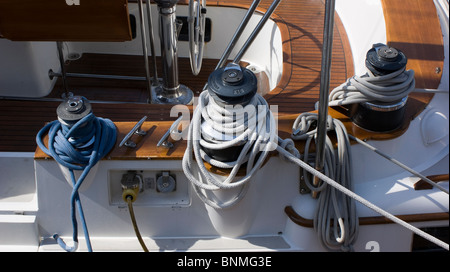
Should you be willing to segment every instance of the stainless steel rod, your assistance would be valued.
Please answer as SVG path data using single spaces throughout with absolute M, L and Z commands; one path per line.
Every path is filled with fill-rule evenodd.
M 65 68 L 64 63 L 64 57 L 62 47 L 63 46 L 61 41 L 57 41 L 57 47 L 59 60 L 61 68 L 61 76 L 63 84 L 63 86 L 65 94 L 65 98 L 68 98 L 70 95 L 68 88 L 68 84 L 67 81 Z
M 326 0 L 325 8 L 324 25 L 323 37 L 322 58 L 321 64 L 320 85 L 319 101 L 317 133 L 316 150 L 316 162 L 315 167 L 317 171 L 322 171 L 324 166 L 325 149 L 325 145 L 327 130 L 328 104 L 329 89 L 332 52 L 335 4 L 335 0 Z M 313 185 L 319 185 L 319 180 L 316 176 L 313 181 Z M 314 197 L 318 196 L 313 194 Z
M 141 37 L 143 50 L 144 62 L 146 72 L 147 90 L 148 88 L 149 97 L 148 102 L 152 101 L 151 92 L 151 83 L 149 67 L 148 56 L 148 51 L 147 46 L 146 35 L 143 8 L 143 4 L 142 0 L 138 0 L 139 15 L 140 19 L 140 23 Z
M 83 78 L 107 79 L 126 80 L 145 81 L 146 77 L 137 76 L 133 76 L 113 75 L 95 74 L 75 73 L 66 73 L 66 77 Z M 49 77 L 62 77 L 62 73 L 56 73 L 50 70 L 49 73 Z
M 248 10 L 233 36 L 224 52 L 215 69 L 219 69 L 219 68 L 223 67 L 229 56 L 231 52 L 234 48 L 238 39 L 239 39 L 243 31 L 247 25 L 251 17 L 259 4 L 261 0 L 254 0 Z
M 162 87 L 166 96 L 176 97 L 179 96 L 179 89 L 180 87 L 178 75 L 178 52 L 176 26 L 176 5 L 168 8 L 159 7 L 159 31 L 161 46 L 161 52 L 163 72 L 163 82 Z
M 155 86 L 159 86 L 159 82 L 158 77 L 156 59 L 154 43 L 153 26 L 152 26 L 151 5 L 150 0 L 146 0 L 146 6 L 148 23 L 149 33 L 150 49 L 152 57 L 153 63 L 153 71 L 154 69 L 153 76 L 153 85 Z
M 274 0 L 268 9 L 260 20 L 255 28 L 241 49 L 238 53 L 233 61 L 234 63 L 238 63 L 242 57 L 248 49 L 265 24 L 266 22 L 270 17 L 278 6 L 281 1 L 282 0 Z

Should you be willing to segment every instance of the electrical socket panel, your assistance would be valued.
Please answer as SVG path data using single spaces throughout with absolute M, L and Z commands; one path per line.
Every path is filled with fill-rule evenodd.
M 191 202 L 190 193 L 190 184 L 182 171 L 166 170 L 159 171 L 153 170 L 148 170 L 130 169 L 122 170 L 109 170 L 108 175 L 109 195 L 110 205 L 115 206 L 121 206 L 126 204 L 122 198 L 122 178 L 131 171 L 136 174 L 137 180 L 139 180 L 139 192 L 136 200 L 132 205 L 139 206 L 164 207 L 183 207 L 190 206 Z

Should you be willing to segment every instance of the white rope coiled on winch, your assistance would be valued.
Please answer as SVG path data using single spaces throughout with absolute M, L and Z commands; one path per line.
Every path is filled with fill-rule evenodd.
M 309 173 L 304 168 L 300 168 L 300 173 L 309 189 L 313 191 L 320 192 L 314 218 L 314 228 L 318 234 L 321 242 L 324 246 L 331 250 L 337 250 L 350 251 L 357 237 L 359 224 L 354 200 L 324 182 L 317 187 L 312 185 L 312 180 Z M 347 132 L 342 122 L 328 115 L 327 124 L 327 131 L 335 131 L 337 142 L 337 146 L 336 150 L 330 138 L 326 135 L 324 174 L 348 189 L 353 191 L 350 144 Z M 306 140 L 303 158 L 304 162 L 310 164 L 314 162 L 316 158 L 311 158 L 309 151 L 311 143 L 316 137 L 317 133 L 317 129 L 309 130 L 313 125 L 317 124 L 318 118 L 318 114 L 314 113 L 301 113 L 294 122 L 291 138 L 295 140 Z
M 368 69 L 367 73 L 361 76 L 354 76 L 350 78 L 344 83 L 332 90 L 329 95 L 329 106 L 335 106 L 351 104 L 371 101 L 392 102 L 401 100 L 414 90 L 415 86 L 414 71 L 410 70 L 405 71 L 405 67 L 386 75 L 376 76 Z
M 207 91 L 203 91 L 199 97 L 199 103 L 195 109 L 188 133 L 187 146 L 182 162 L 184 173 L 194 186 L 196 193 L 208 205 L 217 209 L 229 208 L 238 203 L 246 194 L 249 182 L 254 174 L 262 165 L 270 151 L 274 150 L 273 142 L 277 144 L 276 123 L 267 103 L 259 94 L 255 95 L 245 108 L 239 105 L 223 107 L 217 104 Z M 207 155 L 203 149 L 220 150 L 235 146 L 243 143 L 242 149 L 236 161 L 226 162 L 218 161 Z M 229 201 L 222 202 L 214 198 L 208 191 L 237 188 L 240 187 L 238 194 Z M 204 165 L 204 161 L 213 166 L 226 169 L 231 169 L 229 176 L 223 180 L 211 174 Z M 245 177 L 237 178 L 238 170 L 245 163 L 247 163 Z M 292 142 L 283 142 L 282 145 L 299 156 Z M 193 175 L 194 158 L 200 172 L 198 178 Z M 206 139 L 202 138 L 202 134 L 207 135 Z M 209 132 L 203 131 L 208 127 Z M 211 135 L 216 136 L 211 139 Z

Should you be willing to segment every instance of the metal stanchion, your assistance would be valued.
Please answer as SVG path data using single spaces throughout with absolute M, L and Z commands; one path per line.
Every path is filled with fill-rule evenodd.
M 68 98 L 73 95 L 72 94 L 68 89 L 68 86 L 66 74 L 64 63 L 64 57 L 62 48 L 63 44 L 63 42 L 59 41 L 57 41 L 57 47 L 59 60 L 61 68 L 61 76 L 63 84 L 64 91 L 63 98 Z
M 144 15 L 143 10 L 143 5 L 142 0 L 138 0 L 139 14 L 140 19 L 141 37 L 143 50 L 144 62 L 146 73 L 146 79 L 149 96 L 148 102 L 150 103 L 152 100 L 151 87 L 151 83 L 149 67 L 148 58 L 148 53 L 145 29 Z
M 335 4 L 335 0 L 327 0 L 325 6 L 323 41 L 322 58 L 321 64 L 320 87 L 319 100 L 318 119 L 316 153 L 316 160 L 315 169 L 322 172 L 324 167 L 325 145 L 327 131 L 328 101 L 330 78 L 333 36 L 334 20 Z M 313 186 L 318 186 L 320 181 L 315 175 L 313 182 Z M 317 198 L 317 192 L 313 192 L 312 197 Z
M 150 49 L 152 57 L 153 63 L 153 70 L 154 68 L 153 77 L 153 85 L 155 86 L 159 86 L 159 83 L 157 69 L 156 58 L 154 44 L 154 39 L 152 23 L 151 9 L 151 5 L 150 0 L 146 0 L 146 6 L 148 23 L 149 33 Z

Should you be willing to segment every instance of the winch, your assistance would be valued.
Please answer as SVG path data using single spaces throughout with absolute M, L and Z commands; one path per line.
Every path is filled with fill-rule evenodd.
M 257 91 L 257 83 L 256 76 L 249 70 L 232 62 L 225 67 L 216 69 L 209 77 L 207 87 L 200 95 L 189 126 L 187 145 L 182 161 L 183 171 L 185 175 L 193 185 L 196 193 L 203 202 L 214 209 L 223 210 L 234 206 L 242 200 L 247 192 L 251 178 L 262 166 L 270 152 L 276 148 L 278 141 L 275 119 L 266 100 Z M 225 235 L 234 237 L 243 235 L 248 229 L 249 225 L 243 228 L 234 223 L 245 221 L 249 222 L 246 214 L 241 214 L 247 218 L 241 218 L 236 221 L 236 217 L 224 228 L 222 223 L 213 219 L 213 225 L 219 224 L 216 230 Z M 219 176 L 205 166 L 206 161 L 210 166 L 231 171 L 227 177 Z M 246 170 L 246 176 L 237 175 L 240 169 Z M 213 217 L 216 212 L 210 211 Z M 289 141 L 293 147 L 293 141 Z
M 250 103 L 257 91 L 257 77 L 249 70 L 236 64 L 232 63 L 224 67 L 218 69 L 211 73 L 208 79 L 208 92 L 213 101 L 217 106 L 217 108 L 224 108 L 219 110 L 222 115 L 217 117 L 221 119 L 221 123 L 226 123 L 238 125 L 248 126 L 248 120 L 249 116 L 245 114 L 245 110 L 255 110 L 255 107 L 243 108 Z M 202 138 L 206 141 L 212 142 L 219 141 L 231 141 L 246 129 L 241 130 L 237 127 L 230 127 L 229 132 L 224 132 L 220 133 L 212 126 L 210 122 L 202 122 Z M 248 139 L 246 139 L 233 146 L 223 149 L 217 149 L 215 150 L 205 147 L 203 149 L 207 155 L 214 159 L 225 162 L 236 161 L 243 147 Z
M 73 246 L 67 245 L 57 233 L 52 236 L 64 250 L 72 252 L 77 250 L 78 246 L 78 233 L 77 212 L 78 210 L 88 250 L 92 251 L 89 235 L 78 191 L 91 170 L 115 145 L 117 133 L 114 123 L 110 120 L 94 116 L 91 105 L 86 98 L 79 96 L 70 96 L 58 106 L 56 112 L 59 119 L 45 125 L 38 133 L 36 137 L 36 141 L 40 149 L 45 153 L 53 158 L 68 174 L 72 188 L 72 192 L 70 195 L 70 204 L 73 233 Z M 48 133 L 48 144 L 44 145 L 43 138 Z M 74 171 L 79 171 L 80 175 L 77 178 Z
M 92 107 L 90 103 L 86 98 L 79 96 L 72 96 L 60 104 L 57 108 L 57 113 L 58 119 L 61 123 L 70 127 L 71 126 L 92 112 Z
M 400 93 L 407 89 L 411 89 L 408 76 L 403 74 L 407 63 L 407 58 L 403 52 L 395 48 L 382 44 L 377 44 L 367 52 L 365 63 L 366 67 L 372 74 L 367 80 L 374 92 L 378 91 L 381 96 L 384 91 L 389 92 L 391 88 L 393 93 Z M 378 132 L 388 132 L 399 128 L 402 124 L 406 107 L 407 98 L 408 92 L 404 96 L 396 100 L 380 98 L 380 100 L 372 100 L 359 103 L 355 106 L 352 121 L 357 125 L 367 130 Z M 412 78 L 412 85 L 414 81 Z
M 379 76 L 385 75 L 401 69 L 405 67 L 407 63 L 407 58 L 403 52 L 395 48 L 382 44 L 378 44 L 371 48 L 367 53 L 365 62 L 366 66 L 374 75 Z

